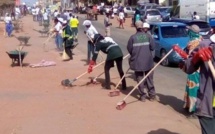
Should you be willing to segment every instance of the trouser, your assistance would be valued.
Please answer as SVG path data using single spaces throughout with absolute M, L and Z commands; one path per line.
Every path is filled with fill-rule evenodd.
M 37 21 L 37 16 L 35 15 L 33 15 L 33 21 Z
M 105 35 L 106 37 L 110 37 L 110 27 L 106 27 L 105 30 Z
M 214 134 L 215 132 L 215 108 L 213 109 L 214 117 L 213 118 L 203 117 L 204 116 L 199 116 L 199 121 L 201 126 L 202 134 Z
M 138 86 L 138 90 L 140 94 L 142 97 L 146 97 L 146 92 L 145 94 L 144 89 L 147 85 L 148 93 L 149 97 L 155 96 L 156 95 L 155 90 L 153 79 L 153 72 Z M 143 78 L 150 70 L 148 71 L 135 71 L 135 74 L 137 82 L 139 83 Z
M 88 41 L 88 53 L 87 62 L 89 63 L 91 59 L 91 53 L 93 55 L 95 51 L 95 48 L 94 44 L 90 41 Z
M 76 38 L 77 38 L 78 34 L 78 29 L 79 28 L 75 27 L 70 28 L 72 29 L 73 37 Z
M 105 72 L 105 88 L 110 89 L 110 74 L 109 72 L 111 67 L 114 67 L 114 60 L 116 63 L 117 69 L 120 76 L 120 78 L 122 78 L 124 74 L 122 66 L 123 58 L 124 57 L 120 57 L 118 58 L 117 58 L 113 60 L 106 61 L 105 64 L 104 68 Z M 122 81 L 122 89 L 126 89 L 126 84 L 125 77 Z
M 72 53 L 71 46 L 67 46 L 66 48 L 65 46 L 65 50 L 66 54 L 71 58 L 69 59 L 73 59 Z

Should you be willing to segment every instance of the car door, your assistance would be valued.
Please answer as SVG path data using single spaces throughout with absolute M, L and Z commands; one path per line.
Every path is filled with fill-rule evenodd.
M 152 36 L 154 40 L 155 46 L 155 56 L 158 57 L 160 56 L 160 37 L 161 39 L 160 34 L 160 27 L 158 25 L 154 25 L 151 32 L 152 32 Z

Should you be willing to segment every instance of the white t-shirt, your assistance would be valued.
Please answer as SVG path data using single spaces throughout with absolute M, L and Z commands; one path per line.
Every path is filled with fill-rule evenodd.
M 95 37 L 93 36 L 96 34 L 98 34 L 98 33 L 94 26 L 92 24 L 87 30 L 86 28 L 86 33 L 91 39 Z
M 57 12 L 54 12 L 54 17 L 58 17 L 56 16 L 60 13 Z
M 36 15 L 36 9 L 34 7 L 32 10 L 32 15 Z
M 15 10 L 15 14 L 17 14 L 17 15 L 21 13 L 20 9 L 18 8 L 20 7 L 16 7 Z
M 40 10 L 40 8 L 36 8 L 36 15 L 38 15 Z
M 7 16 L 4 18 L 5 23 L 10 23 L 8 22 L 12 21 L 11 17 Z
M 119 14 L 119 19 L 124 19 L 124 14 L 125 13 L 121 12 Z
M 193 18 L 193 19 L 198 20 L 200 20 L 200 17 L 198 15 L 194 15 Z
M 62 33 L 62 25 L 59 21 L 55 26 L 55 30 L 59 32 L 60 33 Z
M 46 20 L 48 20 L 48 15 L 46 11 L 43 15 L 43 19 Z

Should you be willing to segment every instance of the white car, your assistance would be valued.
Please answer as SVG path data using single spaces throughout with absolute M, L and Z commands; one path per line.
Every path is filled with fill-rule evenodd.
M 124 7 L 125 18 L 126 17 L 133 16 L 135 14 L 135 10 L 131 7 Z

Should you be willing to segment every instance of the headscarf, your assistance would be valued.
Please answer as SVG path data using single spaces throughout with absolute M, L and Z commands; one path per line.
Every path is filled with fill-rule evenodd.
M 188 35 L 190 39 L 190 41 L 198 39 L 200 39 L 201 35 L 200 37 L 199 33 L 197 33 L 189 29 L 188 31 Z
M 191 51 L 194 50 L 198 45 L 199 47 L 199 44 L 201 40 L 201 35 L 200 37 L 199 33 L 197 33 L 189 29 L 188 31 L 188 35 L 190 39 L 190 41 L 187 46 L 187 52 L 189 53 L 193 52 Z

